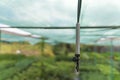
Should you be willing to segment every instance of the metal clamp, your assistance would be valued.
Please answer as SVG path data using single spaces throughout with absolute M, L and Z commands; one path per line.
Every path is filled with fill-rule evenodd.
M 76 66 L 76 70 L 78 73 L 79 69 L 79 62 L 80 58 L 79 60 L 80 54 L 75 54 L 75 56 L 73 58 L 73 62 L 75 62 Z

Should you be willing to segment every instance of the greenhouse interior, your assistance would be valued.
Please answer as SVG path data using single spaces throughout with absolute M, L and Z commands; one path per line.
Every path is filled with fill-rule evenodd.
M 1 0 L 0 3 L 0 80 L 119 80 L 120 78 L 120 20 L 120 9 L 119 0 Z

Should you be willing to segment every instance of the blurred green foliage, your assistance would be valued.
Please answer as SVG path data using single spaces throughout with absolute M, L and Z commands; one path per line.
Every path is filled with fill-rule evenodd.
M 10 57 L 10 55 L 4 54 L 5 55 L 0 55 L 1 57 L 6 55 L 6 57 L 5 56 L 3 60 L 2 58 L 0 65 L 3 65 L 1 66 L 0 67 L 0 69 L 4 69 L 0 72 L 1 77 L 0 75 L 0 80 L 62 80 L 60 79 L 65 80 L 73 80 L 74 75 L 73 72 L 73 64 L 71 62 L 65 61 L 56 61 L 55 58 L 51 57 L 50 58 L 42 57 L 36 58 L 38 57 L 24 57 L 24 60 L 22 55 L 20 60 L 19 58 L 18 62 L 16 57 L 16 59 L 16 60 L 12 58 L 7 58 L 8 56 Z M 16 56 L 17 58 L 18 55 L 14 55 L 14 57 Z M 11 63 L 12 65 L 9 64 Z
M 44 47 L 45 48 L 41 50 L 43 44 L 41 42 L 34 45 L 32 45 L 28 43 L 1 43 L 5 45 L 1 48 L 3 49 L 1 54 L 0 55 L 0 80 L 73 80 L 77 77 L 76 76 L 74 71 L 75 65 L 72 61 L 72 57 L 74 56 L 75 52 L 75 45 L 73 44 L 69 44 L 61 43 L 53 45 L 47 44 L 45 42 Z M 93 46 L 89 46 L 81 45 L 80 67 L 80 73 L 78 77 L 79 79 L 84 80 L 111 80 L 111 75 L 113 75 L 114 79 L 115 80 L 119 80 L 120 78 L 120 54 L 117 52 L 115 52 L 112 58 L 110 56 L 110 52 L 109 51 L 107 52 L 101 53 L 93 51 Z M 16 49 L 20 49 L 24 52 L 20 54 L 15 54 L 14 51 L 18 50 Z M 113 67 L 111 67 L 111 59 L 114 61 L 113 62 Z M 111 74 L 111 69 L 113 69 L 113 71 Z

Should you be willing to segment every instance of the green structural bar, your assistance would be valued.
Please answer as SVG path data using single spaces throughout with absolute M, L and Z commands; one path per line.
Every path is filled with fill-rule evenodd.
M 1 29 L 0 31 L 0 54 L 1 52 Z
M 94 53 L 97 54 L 97 47 L 98 46 L 94 45 Z M 94 63 L 96 66 L 97 62 L 97 59 L 95 55 L 94 59 Z
M 114 70 L 113 72 L 114 67 L 114 63 L 113 58 L 114 54 L 113 43 L 112 38 L 111 41 L 111 48 L 110 57 L 110 61 L 111 69 L 110 80 L 114 80 L 114 72 L 113 74 Z

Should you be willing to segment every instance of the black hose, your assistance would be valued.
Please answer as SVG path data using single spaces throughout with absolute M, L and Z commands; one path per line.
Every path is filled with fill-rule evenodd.
M 78 19 L 80 19 L 81 11 L 82 4 L 82 0 L 78 0 L 78 4 L 77 13 L 77 22 L 78 24 L 80 20 Z

